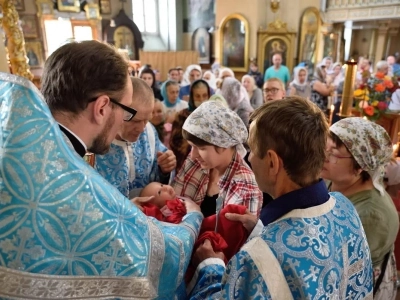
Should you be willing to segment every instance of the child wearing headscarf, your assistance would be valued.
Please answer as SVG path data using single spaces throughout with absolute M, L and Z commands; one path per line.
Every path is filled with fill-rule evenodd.
M 299 96 L 308 99 L 310 99 L 311 93 L 311 89 L 310 85 L 307 80 L 308 76 L 308 72 L 306 67 L 303 67 L 299 66 L 295 68 L 294 73 L 294 79 L 290 84 L 290 92 L 289 96 Z
M 364 228 L 371 255 L 375 278 L 374 283 L 374 299 L 395 299 L 397 289 L 396 266 L 393 250 L 399 227 L 399 217 L 392 200 L 385 190 L 383 183 L 383 178 L 385 171 L 385 166 L 391 161 L 393 149 L 390 137 L 383 127 L 362 118 L 352 117 L 338 121 L 330 127 L 331 136 L 327 144 L 327 157 L 321 175 L 323 179 L 331 180 L 330 190 L 340 192 L 352 202 L 358 213 Z
M 164 100 L 163 102 L 162 102 L 164 106 L 166 119 L 166 123 L 172 123 L 175 117 L 176 113 L 188 107 L 188 102 L 182 101 L 179 97 L 179 85 L 176 81 L 168 80 L 164 82 L 161 88 L 161 94 Z
M 242 158 L 246 155 L 246 150 L 242 144 L 246 142 L 248 135 L 247 128 L 237 114 L 218 101 L 207 101 L 202 104 L 188 117 L 183 126 L 183 136 L 192 147 L 191 152 L 172 184 L 177 194 L 192 199 L 200 206 L 205 217 L 212 215 L 228 204 L 245 205 L 251 214 L 259 215 L 262 202 L 262 194 L 257 185 L 253 172 Z

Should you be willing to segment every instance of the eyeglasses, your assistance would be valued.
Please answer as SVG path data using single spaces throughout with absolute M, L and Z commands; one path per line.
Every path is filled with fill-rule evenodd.
M 343 159 L 352 158 L 352 156 L 339 156 L 335 155 L 331 152 L 327 152 L 327 160 L 332 163 L 335 164 L 337 163 L 338 159 Z
M 281 90 L 277 88 L 272 88 L 270 89 L 266 88 L 262 90 L 264 91 L 263 92 L 266 94 L 270 93 L 269 92 L 274 95 L 279 91 Z
M 124 111 L 123 121 L 128 122 L 132 120 L 133 118 L 137 113 L 138 112 L 134 109 L 130 107 L 124 105 L 118 102 L 114 99 L 113 98 L 109 98 L 111 102 L 123 109 Z M 92 102 L 96 101 L 99 98 L 97 97 L 89 100 L 89 103 Z

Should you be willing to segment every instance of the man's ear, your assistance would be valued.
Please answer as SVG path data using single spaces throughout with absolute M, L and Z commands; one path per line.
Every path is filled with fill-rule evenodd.
M 276 152 L 275 151 L 270 149 L 269 151 L 268 149 L 266 156 L 267 154 L 268 159 L 267 160 L 268 164 L 267 168 L 270 175 L 276 176 L 281 168 L 280 159 Z
M 101 125 L 106 122 L 106 118 L 112 108 L 110 105 L 110 100 L 108 96 L 104 95 L 98 97 L 96 101 L 94 101 L 91 109 L 93 121 L 97 123 L 99 125 Z

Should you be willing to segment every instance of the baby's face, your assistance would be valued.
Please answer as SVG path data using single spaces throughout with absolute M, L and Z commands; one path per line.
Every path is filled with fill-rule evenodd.
M 176 194 L 174 190 L 171 186 L 162 184 L 160 184 L 162 183 L 152 182 L 148 188 L 148 193 L 150 194 L 145 196 L 154 196 L 154 201 L 157 203 L 164 202 L 168 200 L 172 200 L 176 198 Z

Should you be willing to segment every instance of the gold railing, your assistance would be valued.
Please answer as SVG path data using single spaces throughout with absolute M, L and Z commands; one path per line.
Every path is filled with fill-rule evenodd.
M 1 22 L 3 28 L 6 35 L 8 52 L 11 68 L 13 74 L 21 76 L 31 80 L 33 79 L 33 75 L 30 71 L 28 61 L 26 54 L 24 36 L 21 28 L 19 24 L 19 17 L 16 9 L 13 0 L 0 0 L 0 4 L 2 8 L 3 16 Z

